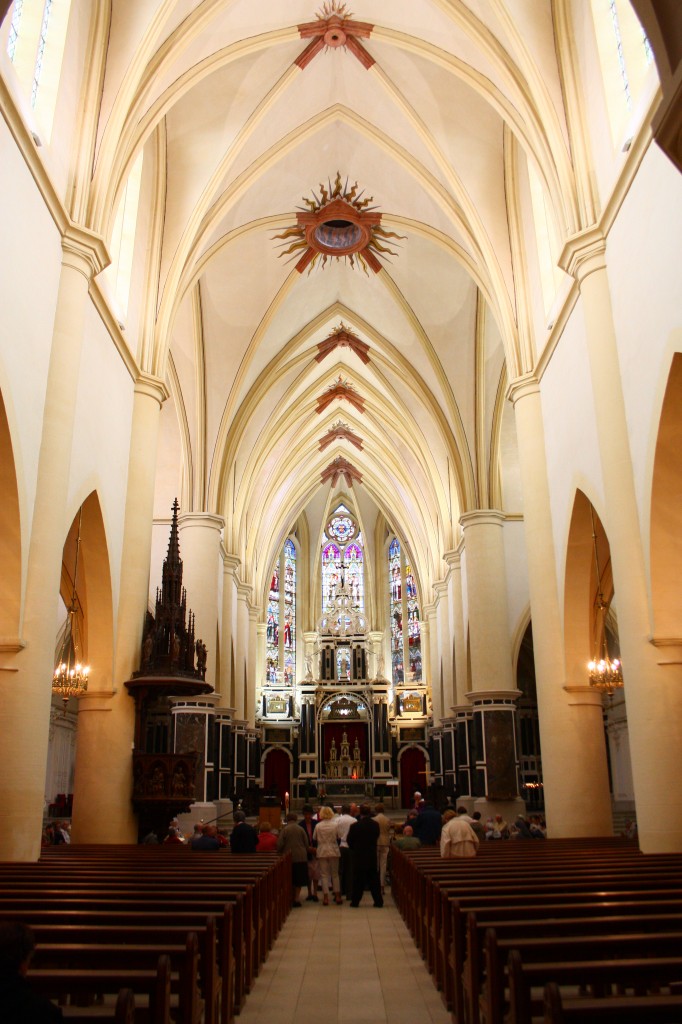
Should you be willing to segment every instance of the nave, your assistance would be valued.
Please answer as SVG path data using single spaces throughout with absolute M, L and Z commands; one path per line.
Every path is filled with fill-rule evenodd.
M 347 901 L 340 907 L 305 903 L 301 909 L 290 914 L 247 1000 L 239 1019 L 241 1024 L 292 1024 L 305 1020 L 324 1019 L 325 1024 L 449 1024 L 451 1018 L 387 889 L 383 909 L 374 908 L 367 892 L 359 908 L 353 909 Z

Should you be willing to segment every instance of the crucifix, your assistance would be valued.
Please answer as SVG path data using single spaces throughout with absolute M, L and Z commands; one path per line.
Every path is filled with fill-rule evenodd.
M 425 776 L 425 782 L 427 791 L 431 784 L 431 778 L 433 773 L 431 772 L 430 767 L 427 766 L 425 769 L 417 772 L 417 775 L 421 775 Z

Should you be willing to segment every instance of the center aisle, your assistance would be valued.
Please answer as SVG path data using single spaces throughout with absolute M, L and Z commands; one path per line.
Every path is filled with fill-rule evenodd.
M 249 995 L 238 1019 L 241 1024 L 298 1024 L 303 1020 L 323 1020 L 325 1024 L 412 1024 L 450 1024 L 450 1018 L 410 935 L 387 890 L 384 908 L 373 908 L 369 893 L 365 893 L 363 903 L 356 910 L 346 902 L 341 906 L 317 904 L 307 902 L 299 909 L 292 910 Z

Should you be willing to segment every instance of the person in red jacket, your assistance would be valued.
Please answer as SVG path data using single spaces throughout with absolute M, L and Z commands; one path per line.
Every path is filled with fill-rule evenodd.
M 259 824 L 259 831 L 256 852 L 271 852 L 276 850 L 277 844 L 277 836 L 272 830 L 271 823 L 264 821 Z

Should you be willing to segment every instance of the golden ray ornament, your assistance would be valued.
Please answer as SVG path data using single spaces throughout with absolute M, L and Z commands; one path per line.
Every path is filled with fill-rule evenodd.
M 300 212 L 296 214 L 297 223 L 273 238 L 282 240 L 282 246 L 287 245 L 279 255 L 294 258 L 300 253 L 295 269 L 301 274 L 307 268 L 309 273 L 321 257 L 320 266 L 324 267 L 329 259 L 347 260 L 353 269 L 359 264 L 367 274 L 370 267 L 377 274 L 382 268 L 381 260 L 398 254 L 381 242 L 391 239 L 403 240 L 406 236 L 384 230 L 381 226 L 382 215 L 373 204 L 373 196 L 364 198 L 364 190 L 358 193 L 358 182 L 349 187 L 349 178 L 344 183 L 338 170 L 334 183 L 319 184 L 319 196 L 312 192 L 313 198 L 302 197 L 307 209 L 299 208 Z

